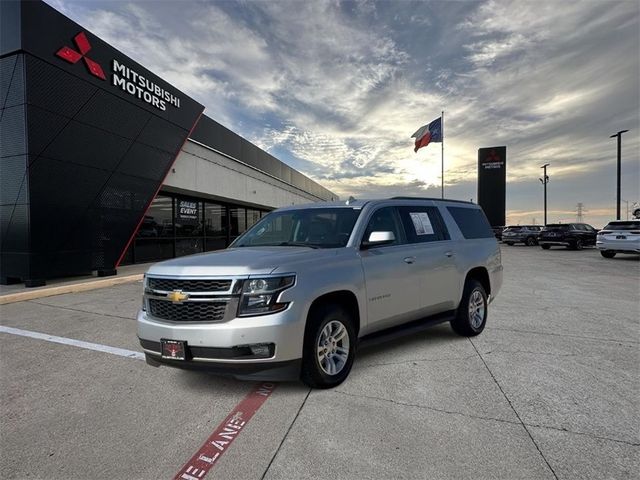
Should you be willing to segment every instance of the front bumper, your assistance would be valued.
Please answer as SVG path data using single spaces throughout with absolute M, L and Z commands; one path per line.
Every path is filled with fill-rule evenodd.
M 226 322 L 216 323 L 192 322 L 175 322 L 157 319 L 140 310 L 137 316 L 138 337 L 145 353 L 151 361 L 179 368 L 203 370 L 245 378 L 278 380 L 284 379 L 282 374 L 285 369 L 291 378 L 297 378 L 299 374 L 299 363 L 302 356 L 305 323 L 303 314 L 299 309 L 296 302 L 292 302 L 286 310 L 275 314 L 249 317 L 238 317 Z M 187 346 L 187 361 L 162 359 L 160 349 L 161 339 L 185 341 Z M 243 358 L 238 352 L 246 351 L 250 345 L 272 345 L 273 354 L 268 358 L 251 358 L 250 354 Z

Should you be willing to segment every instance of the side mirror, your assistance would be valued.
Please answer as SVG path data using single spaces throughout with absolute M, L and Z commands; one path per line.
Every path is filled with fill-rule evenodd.
M 363 248 L 369 248 L 389 244 L 395 242 L 396 238 L 394 233 L 391 231 L 373 231 L 369 236 L 369 238 L 362 243 Z

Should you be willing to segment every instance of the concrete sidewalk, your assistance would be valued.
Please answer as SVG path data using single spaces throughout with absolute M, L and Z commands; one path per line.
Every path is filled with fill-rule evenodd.
M 33 288 L 25 288 L 24 284 L 0 285 L 0 305 L 64 294 L 72 293 L 76 293 L 138 281 L 142 279 L 143 275 L 152 264 L 153 263 L 139 264 L 120 267 L 117 275 L 106 277 L 98 277 L 94 275 L 90 275 L 48 280 L 45 286 Z

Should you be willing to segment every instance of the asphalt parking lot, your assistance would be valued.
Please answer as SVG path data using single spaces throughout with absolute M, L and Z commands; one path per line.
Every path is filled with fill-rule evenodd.
M 360 351 L 350 378 L 336 389 L 318 392 L 295 383 L 278 385 L 205 477 L 210 479 L 397 478 L 427 479 L 606 478 L 636 478 L 640 470 L 639 377 L 640 261 L 632 257 L 602 258 L 596 250 L 572 251 L 534 247 L 502 246 L 505 280 L 502 292 L 490 308 L 486 331 L 471 340 L 456 336 L 447 325 Z M 149 367 L 138 357 L 129 357 L 0 332 L 1 473 L 3 478 L 129 478 L 144 479 L 173 478 L 256 384 L 204 374 Z M 139 352 L 134 317 L 142 296 L 140 282 L 11 304 L 0 307 L 0 325 Z

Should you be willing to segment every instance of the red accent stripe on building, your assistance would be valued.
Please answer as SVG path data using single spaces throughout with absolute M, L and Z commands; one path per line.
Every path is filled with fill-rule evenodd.
M 184 140 L 183 143 L 177 151 L 173 160 L 167 169 L 163 178 L 155 192 L 147 204 L 142 215 L 139 220 L 131 236 L 127 242 L 114 268 L 118 268 L 126 253 L 126 252 L 138 231 L 153 201 L 156 197 L 164 184 L 169 173 L 182 149 L 193 132 L 203 113 L 204 109 L 199 114 Z
M 275 383 L 263 382 L 254 388 L 232 411 L 191 458 L 179 471 L 175 476 L 173 480 L 199 480 L 205 477 L 208 472 L 228 449 L 235 439 L 246 426 L 249 421 L 261 407 L 275 389 Z

